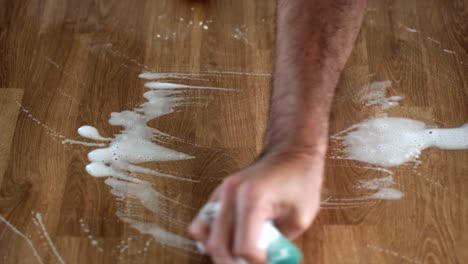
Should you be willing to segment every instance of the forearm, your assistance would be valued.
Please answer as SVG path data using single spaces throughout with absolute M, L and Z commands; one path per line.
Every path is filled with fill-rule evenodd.
M 326 151 L 329 119 L 330 111 L 335 89 L 342 71 L 350 54 L 364 16 L 366 4 L 366 0 L 278 0 L 277 9 L 277 33 L 275 66 L 270 115 L 265 140 L 265 153 L 287 151 L 324 155 Z

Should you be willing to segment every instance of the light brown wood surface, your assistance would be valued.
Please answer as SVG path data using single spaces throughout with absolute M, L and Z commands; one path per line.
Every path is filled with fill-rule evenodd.
M 145 243 L 151 238 L 121 222 L 115 214 L 118 204 L 103 179 L 90 177 L 86 171 L 87 153 L 94 148 L 61 143 L 65 138 L 81 140 L 76 131 L 81 125 L 94 125 L 106 136 L 117 134 L 120 129 L 107 123 L 110 113 L 131 109 L 144 102 L 144 81 L 137 77 L 142 72 L 166 72 L 211 73 L 209 80 L 176 80 L 187 84 L 234 88 L 240 92 L 228 93 L 210 90 L 192 92 L 200 103 L 150 122 L 151 126 L 197 145 L 166 143 L 172 148 L 197 156 L 195 160 L 150 165 L 193 177 L 199 183 L 160 182 L 159 191 L 182 203 L 199 208 L 222 178 L 248 165 L 260 150 L 267 117 L 274 43 L 275 0 L 217 1 L 149 0 L 126 1 L 56 0 L 2 0 L 0 4 L 0 216 L 0 263 L 37 263 L 32 246 L 43 263 L 87 263 L 208 263 L 206 258 L 152 242 L 145 252 Z M 468 0 L 422 0 L 369 1 L 367 15 L 352 56 L 340 81 L 331 119 L 332 134 L 372 116 L 383 114 L 375 107 L 367 107 L 351 99 L 373 81 L 392 81 L 390 94 L 404 96 L 401 106 L 386 111 L 387 115 L 413 118 L 438 127 L 456 127 L 468 122 Z M 424 151 L 418 169 L 407 165 L 396 168 L 397 187 L 406 194 L 400 201 L 367 201 L 358 205 L 345 202 L 325 206 L 310 230 L 295 242 L 304 254 L 306 263 L 468 263 L 468 151 L 448 151 L 429 149 Z M 377 172 L 366 169 L 364 163 L 328 158 L 323 197 L 354 198 L 366 192 L 356 187 L 359 180 L 380 176 Z M 195 212 L 173 206 L 173 216 L 188 222 Z M 188 236 L 184 229 L 170 221 L 163 226 L 177 234 Z M 41 213 L 51 244 L 37 222 L 36 213 Z M 98 242 L 103 251 L 92 245 L 89 235 Z M 330 154 L 340 147 L 332 143 Z M 84 222 L 89 228 L 89 234 L 81 227 Z M 49 244 L 55 245 L 59 258 Z

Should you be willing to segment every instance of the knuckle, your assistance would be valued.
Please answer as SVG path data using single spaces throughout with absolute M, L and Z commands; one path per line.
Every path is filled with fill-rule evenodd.
M 296 213 L 295 218 L 294 216 L 293 221 L 292 223 L 295 229 L 302 231 L 308 228 L 312 222 L 312 220 L 313 218 L 305 214 L 301 213 Z
M 238 184 L 239 180 L 237 176 L 235 175 L 234 175 L 227 178 L 223 181 L 223 187 L 226 189 L 231 190 L 235 188 Z
M 195 224 L 197 223 L 195 223 L 191 225 L 188 230 L 190 234 L 194 239 L 199 240 L 201 239 L 201 233 L 200 228 Z
M 218 255 L 222 254 L 225 250 L 221 243 L 218 240 L 214 239 L 210 239 L 206 244 L 206 249 L 209 253 L 214 255 Z
M 253 203 L 251 202 L 257 202 L 262 199 L 261 198 L 264 193 L 265 188 L 263 183 L 252 181 L 251 182 L 247 182 L 241 185 L 237 193 L 237 198 L 240 200 L 247 201 L 249 205 Z

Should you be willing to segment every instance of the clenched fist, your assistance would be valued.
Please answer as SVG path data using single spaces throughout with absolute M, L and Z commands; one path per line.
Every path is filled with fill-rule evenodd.
M 252 263 L 265 263 L 267 254 L 257 247 L 263 226 L 267 220 L 273 220 L 276 226 L 287 238 L 292 239 L 304 232 L 312 222 L 319 209 L 321 184 L 323 176 L 324 160 L 322 156 L 314 156 L 291 153 L 283 153 L 263 157 L 247 168 L 228 177 L 215 191 L 210 198 L 210 202 L 219 202 L 222 208 L 212 224 L 207 223 L 205 218 L 199 214 L 190 226 L 190 232 L 196 240 L 200 241 L 215 263 L 223 264 L 234 263 L 237 258 L 242 258 Z

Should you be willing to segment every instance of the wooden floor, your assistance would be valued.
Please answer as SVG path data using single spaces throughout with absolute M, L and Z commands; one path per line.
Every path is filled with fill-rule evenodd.
M 96 126 L 106 137 L 117 134 L 121 129 L 107 123 L 110 113 L 131 109 L 145 101 L 142 95 L 146 90 L 138 76 L 141 72 L 179 72 L 208 74 L 209 80 L 176 80 L 187 84 L 233 88 L 241 92 L 227 93 L 211 90 L 194 92 L 200 103 L 153 121 L 151 126 L 189 142 L 171 147 L 196 156 L 196 160 L 152 164 L 165 170 L 192 176 L 198 183 L 167 182 L 158 189 L 171 198 L 196 208 L 200 207 L 223 177 L 249 164 L 260 150 L 268 110 L 274 40 L 275 4 L 274 0 L 200 1 L 166 0 L 116 1 L 67 0 L 2 0 L 0 7 L 0 263 L 200 263 L 209 261 L 196 254 L 165 246 L 125 224 L 115 215 L 118 204 L 104 180 L 89 176 L 85 170 L 87 153 L 94 148 L 61 143 L 65 139 L 82 140 L 75 130 L 85 124 Z M 456 127 L 468 122 L 468 0 L 422 0 L 370 1 L 367 16 L 354 51 L 340 82 L 332 114 L 331 133 L 335 133 L 367 118 L 382 114 L 381 110 L 353 101 L 352 96 L 373 81 L 391 81 L 390 94 L 404 96 L 401 106 L 385 111 L 387 115 L 413 118 L 438 127 Z M 406 194 L 401 200 L 389 201 L 342 202 L 324 207 L 312 228 L 296 242 L 305 255 L 305 263 L 468 263 L 468 151 L 446 151 L 430 149 L 423 152 L 420 167 L 406 166 L 395 168 L 397 187 Z M 361 197 L 363 190 L 356 187 L 360 180 L 378 176 L 378 172 L 366 169 L 365 163 L 328 158 L 324 197 L 346 198 Z M 185 230 L 171 221 L 164 228 L 187 237 Z M 188 222 L 195 212 L 187 214 L 174 205 L 174 216 L 180 211 L 180 221 Z M 331 153 L 340 146 L 331 145 Z

